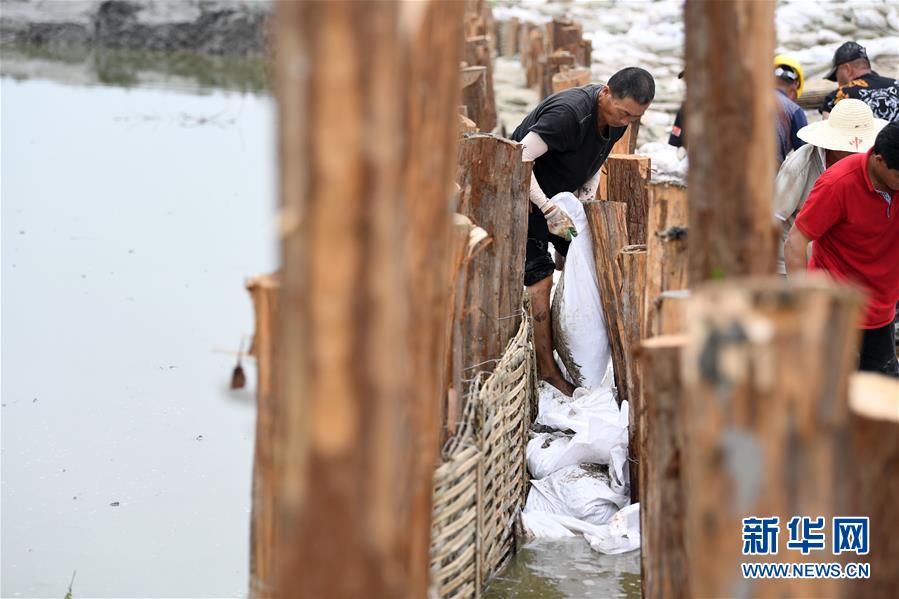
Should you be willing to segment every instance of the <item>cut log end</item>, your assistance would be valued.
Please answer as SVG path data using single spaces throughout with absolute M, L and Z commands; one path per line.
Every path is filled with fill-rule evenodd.
M 869 372 L 859 372 L 852 375 L 850 379 L 849 390 L 849 406 L 852 411 L 860 416 L 871 419 L 899 423 L 899 379 Z

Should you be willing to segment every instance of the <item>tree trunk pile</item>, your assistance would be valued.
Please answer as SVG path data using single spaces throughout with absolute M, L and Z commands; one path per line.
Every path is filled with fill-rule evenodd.
M 686 119 L 689 124 L 689 170 L 688 179 L 690 243 L 688 253 L 691 285 L 705 281 L 739 276 L 774 274 L 779 234 L 772 217 L 772 200 L 775 169 L 774 95 L 757 91 L 771 88 L 771 56 L 774 50 L 774 1 L 770 0 L 747 2 L 708 2 L 689 0 L 684 5 L 687 78 Z
M 685 438 L 684 401 L 681 374 L 681 356 L 686 340 L 683 336 L 661 336 L 644 340 L 639 349 L 645 399 L 638 414 L 639 427 L 634 446 L 640 448 L 639 482 L 641 509 L 641 574 L 644 598 L 692 597 L 687 584 L 687 560 L 684 525 L 686 491 L 682 474 Z
M 546 27 L 549 52 L 565 51 L 571 54 L 575 59 L 576 64 L 583 67 L 590 67 L 592 60 L 592 41 L 583 39 L 583 29 L 581 24 L 571 19 L 555 17 Z
M 681 186 L 666 183 L 650 184 L 649 211 L 647 217 L 647 271 L 644 314 L 644 337 L 648 338 L 662 333 L 657 315 L 663 291 L 687 289 L 687 230 L 688 214 L 686 189 Z M 670 328 L 673 323 L 669 321 L 667 333 L 679 332 Z
M 785 551 L 786 525 L 794 515 L 823 516 L 828 523 L 837 512 L 839 499 L 849 474 L 845 462 L 846 391 L 849 373 L 855 366 L 856 329 L 861 300 L 857 292 L 824 279 L 791 284 L 778 277 L 741 279 L 697 287 L 688 307 L 688 337 L 683 356 L 683 416 L 686 427 L 683 459 L 686 495 L 685 522 L 689 588 L 692 596 L 834 596 L 833 581 L 744 579 L 739 564 L 750 561 L 820 561 L 820 556 L 792 551 L 787 560 L 781 555 L 750 556 L 741 554 L 740 534 L 744 529 L 744 517 L 780 517 L 780 548 Z
M 896 533 L 899 528 L 899 379 L 871 373 L 856 373 L 850 378 L 849 413 L 849 466 L 850 480 L 841 482 L 850 490 L 848 502 L 840 515 L 851 516 L 866 516 L 870 518 L 869 555 L 853 557 L 853 561 L 870 562 L 870 578 L 848 581 L 842 596 L 871 598 L 894 596 L 899 588 L 899 540 Z
M 552 76 L 552 93 L 554 93 L 567 89 L 586 85 L 590 83 L 591 72 L 589 68 L 585 67 L 563 67 L 561 71 Z
M 619 402 L 629 398 L 627 394 L 626 340 L 622 307 L 622 294 L 623 276 L 618 258 L 619 252 L 628 245 L 626 217 L 627 207 L 625 203 L 596 200 L 584 204 L 592 241 L 595 267 L 601 302 L 611 351 Z
M 473 123 L 475 128 L 483 128 L 481 124 L 488 124 L 492 118 L 495 123 L 495 114 L 491 113 L 487 92 L 487 67 L 481 66 L 461 66 L 460 80 L 462 104 L 465 108 L 465 116 Z M 470 128 L 466 123 L 466 129 Z
M 278 342 L 277 425 L 272 433 L 272 508 L 276 534 L 264 564 L 255 566 L 270 575 L 251 590 L 254 597 L 291 597 L 426 596 L 428 592 L 432 475 L 438 456 L 440 402 L 443 395 L 445 325 L 450 279 L 451 199 L 458 144 L 459 63 L 462 59 L 463 3 L 433 1 L 404 4 L 383 2 L 285 2 L 277 4 L 276 90 L 279 101 L 283 276 Z M 370 139 L 389 139 L 391 143 L 371 145 Z
M 479 133 L 462 137 L 458 158 L 458 182 L 461 188 L 458 211 L 487 232 L 492 242 L 469 260 L 463 280 L 465 292 L 460 301 L 460 364 L 462 381 L 470 380 L 480 371 L 491 371 L 503 353 L 508 342 L 516 333 L 520 326 L 525 246 L 527 231 L 528 192 L 532 163 L 521 162 L 522 146 L 494 135 Z
M 482 131 L 488 132 L 493 130 L 497 124 L 497 116 L 494 90 L 492 57 L 489 38 L 484 34 L 465 38 L 465 52 L 464 61 L 468 67 L 481 67 L 485 68 L 484 77 L 484 98 L 476 114 L 468 115 Z

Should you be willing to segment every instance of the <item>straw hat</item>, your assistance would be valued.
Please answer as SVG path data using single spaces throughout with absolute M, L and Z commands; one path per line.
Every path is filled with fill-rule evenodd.
M 874 118 L 871 108 L 861 100 L 853 99 L 843 99 L 837 103 L 831 112 L 828 119 L 810 124 L 800 129 L 797 134 L 799 138 L 812 145 L 831 150 L 850 152 L 865 152 L 873 146 L 876 137 L 879 132 L 888 122 L 882 119 Z

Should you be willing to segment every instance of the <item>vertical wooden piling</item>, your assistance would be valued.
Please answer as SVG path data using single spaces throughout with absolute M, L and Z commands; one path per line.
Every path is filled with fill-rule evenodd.
M 690 291 L 686 289 L 663 291 L 652 305 L 652 315 L 651 336 L 680 334 L 686 332 L 686 309 L 690 296 Z
M 870 578 L 847 581 L 842 593 L 845 598 L 874 598 L 895 596 L 899 588 L 899 543 L 897 536 L 899 529 L 899 379 L 866 372 L 853 374 L 850 380 L 849 415 L 850 455 L 848 472 L 852 475 L 843 484 L 848 487 L 848 501 L 840 516 L 869 516 L 869 553 L 862 556 L 850 555 L 852 561 L 870 563 Z
M 650 184 L 650 205 L 647 220 L 647 272 L 644 314 L 644 338 L 661 334 L 655 316 L 661 292 L 687 288 L 687 234 L 688 214 L 686 190 L 683 186 L 666 183 Z
M 490 112 L 487 94 L 487 68 L 482 66 L 469 66 L 461 68 L 460 84 L 462 91 L 462 103 L 466 108 L 466 116 L 479 128 L 484 130 L 484 125 L 489 124 L 491 119 L 495 119 Z
M 483 114 L 480 120 L 474 119 L 482 131 L 488 132 L 493 130 L 497 124 L 497 117 L 493 76 L 493 68 L 488 36 L 484 35 L 474 36 L 465 39 L 465 54 L 464 59 L 468 66 L 480 66 L 485 67 L 485 86 L 486 94 Z
M 628 206 L 627 217 L 628 239 L 630 244 L 645 244 L 650 191 L 649 185 L 651 177 L 651 161 L 648 156 L 630 155 L 610 155 L 605 164 L 608 181 L 607 196 L 608 200 L 622 202 Z
M 275 429 L 279 422 L 276 365 L 278 324 L 280 320 L 280 280 L 277 274 L 254 277 L 246 285 L 253 303 L 255 320 L 255 329 L 252 346 L 252 353 L 256 360 L 257 381 L 256 388 L 256 426 L 254 452 L 250 546 L 250 595 L 255 596 L 267 596 L 273 584 L 274 547 L 278 544 L 276 537 L 278 529 L 275 523 L 275 476 L 273 460 Z
M 611 351 L 619 402 L 628 399 L 626 376 L 627 369 L 624 327 L 621 311 L 622 274 L 618 259 L 618 253 L 628 244 L 626 218 L 627 208 L 624 203 L 596 200 L 583 203 L 592 240 L 595 266 L 603 311 Z
M 775 171 L 774 114 L 774 94 L 758 92 L 771 89 L 771 57 L 774 52 L 774 0 L 760 0 L 745 2 L 710 2 L 703 0 L 687 0 L 685 4 L 686 77 L 686 116 L 690 129 L 688 190 L 691 239 L 688 251 L 691 284 L 731 276 L 773 274 L 776 263 L 777 231 L 773 222 L 771 201 Z
M 544 98 L 548 96 L 552 93 L 553 81 L 553 77 L 564 69 L 572 68 L 575 64 L 575 57 L 567 51 L 559 50 L 542 58 L 538 61 L 540 66 L 540 97 Z
M 644 395 L 647 399 L 643 404 L 638 420 L 639 474 L 641 521 L 641 568 L 643 597 L 647 599 L 666 598 L 691 597 L 687 576 L 688 568 L 684 534 L 685 496 L 682 462 L 684 442 L 684 400 L 681 379 L 681 355 L 686 339 L 682 336 L 661 336 L 644 340 L 639 349 Z
M 741 554 L 744 517 L 779 517 L 781 551 L 785 550 L 787 522 L 796 515 L 823 516 L 829 522 L 836 510 L 839 489 L 846 481 L 844 437 L 846 421 L 846 387 L 849 374 L 854 367 L 860 297 L 857 292 L 824 279 L 792 283 L 773 277 L 746 279 L 704 285 L 694 290 L 689 306 L 688 339 L 683 358 L 685 438 L 686 526 L 690 592 L 695 596 L 833 596 L 835 582 L 823 580 L 744 579 L 739 563 L 752 561 L 818 561 L 819 557 L 794 551 L 787 560 L 781 555 L 747 556 Z
M 542 28 L 532 23 L 527 23 L 521 27 L 521 33 L 522 37 L 519 44 L 521 61 L 525 72 L 526 87 L 532 88 L 540 84 L 540 60 L 545 56 L 545 47 L 544 32 Z
M 472 379 L 477 372 L 491 370 L 520 326 L 525 244 L 527 237 L 527 211 L 530 205 L 527 199 L 532 164 L 521 161 L 522 145 L 490 134 L 478 133 L 462 138 L 459 149 L 459 184 L 461 188 L 459 212 L 467 216 L 490 235 L 492 243 L 468 262 L 467 293 L 463 305 L 461 340 L 463 344 L 461 361 L 465 379 Z
M 640 445 L 637 441 L 637 437 L 640 433 L 639 414 L 643 408 L 641 373 L 637 364 L 636 351 L 641 341 L 643 326 L 643 311 L 646 271 L 646 245 L 627 245 L 618 253 L 618 264 L 621 274 L 619 301 L 620 326 L 623 334 L 623 347 L 627 396 L 629 401 L 630 443 L 631 498 L 637 502 L 639 497 L 639 479 Z
M 552 76 L 552 93 L 575 87 L 579 87 L 589 84 L 591 74 L 589 69 L 585 67 L 576 67 L 572 68 L 566 68 Z
M 500 46 L 504 57 L 511 57 L 519 52 L 518 43 L 519 45 L 519 31 L 520 25 L 518 17 L 511 17 L 502 24 L 502 37 Z
M 640 121 L 630 124 L 624 134 L 614 145 L 610 153 L 611 154 L 634 154 L 637 144 L 637 140 L 640 128 Z
M 279 114 L 282 212 L 288 225 L 283 232 L 283 280 L 280 367 L 279 425 L 273 438 L 275 519 L 279 534 L 272 549 L 273 583 L 254 597 L 424 597 L 428 592 L 431 479 L 437 455 L 438 415 L 448 282 L 447 249 L 451 218 L 450 206 L 456 155 L 463 3 L 434 1 L 409 3 L 369 2 L 280 2 L 276 8 L 276 76 Z M 371 139 L 391 140 L 373 146 Z

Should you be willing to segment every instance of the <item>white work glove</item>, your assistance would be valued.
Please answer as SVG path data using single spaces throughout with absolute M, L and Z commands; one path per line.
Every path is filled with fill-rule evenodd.
M 555 203 L 558 198 L 563 194 L 574 195 L 569 192 L 561 192 L 550 199 L 548 199 L 539 207 L 546 219 L 549 232 L 568 241 L 577 236 L 577 231 L 572 219 L 565 210 Z

